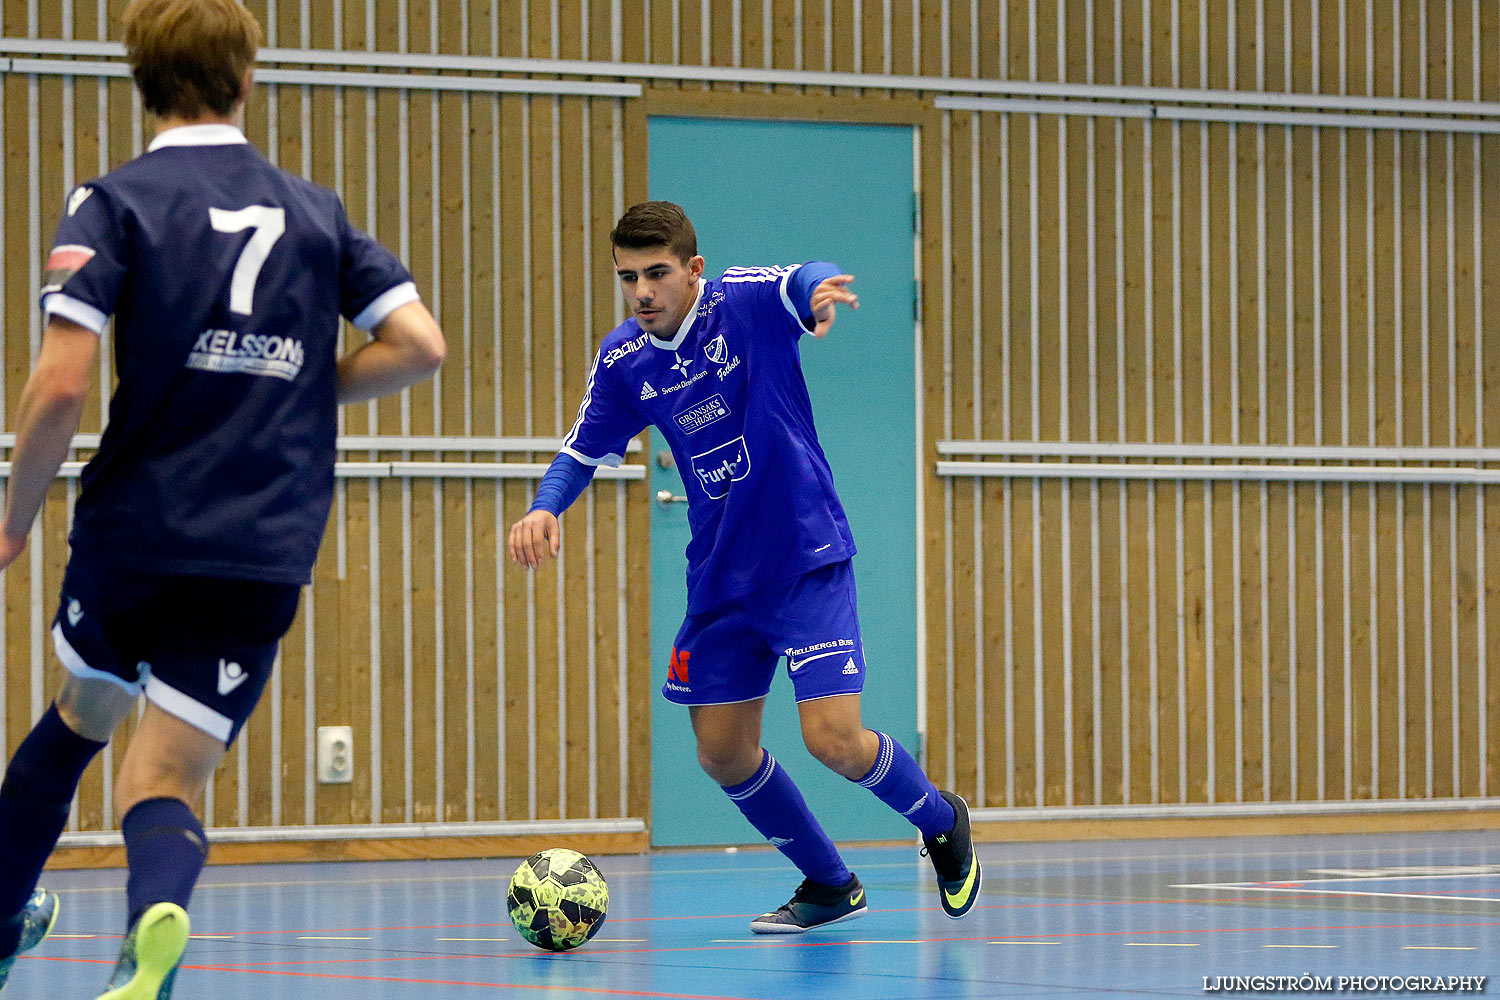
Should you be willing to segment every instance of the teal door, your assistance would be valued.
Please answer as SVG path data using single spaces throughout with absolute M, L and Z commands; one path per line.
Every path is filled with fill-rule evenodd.
M 853 531 L 863 641 L 869 667 L 862 705 L 865 725 L 886 731 L 916 752 L 916 553 L 913 139 L 911 128 L 657 117 L 650 120 L 650 197 L 680 203 L 694 223 L 711 278 L 729 266 L 786 264 L 818 259 L 833 261 L 855 276 L 860 310 L 841 309 L 827 339 L 803 338 L 802 355 L 817 426 Z M 754 844 L 760 838 L 700 767 L 686 709 L 665 701 L 657 691 L 652 702 L 653 781 L 652 838 L 656 845 Z M 907 838 L 912 827 L 862 789 L 823 767 L 804 749 L 784 660 L 766 703 L 763 743 L 792 774 L 816 814 L 835 840 Z M 652 503 L 652 663 L 656 686 L 665 678 L 672 642 L 685 612 L 686 505 Z M 654 435 L 650 454 L 651 492 L 685 493 L 678 472 L 657 462 L 666 446 Z

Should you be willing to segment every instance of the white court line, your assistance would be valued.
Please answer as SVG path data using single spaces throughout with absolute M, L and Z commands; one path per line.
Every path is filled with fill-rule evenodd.
M 1262 948 L 1289 949 L 1336 949 L 1340 946 L 1334 945 L 1300 944 L 1265 944 Z
M 1177 943 L 1155 942 L 1125 942 L 1123 946 L 1132 947 L 1151 947 L 1174 948 L 1195 948 L 1201 945 L 1197 943 Z
M 1330 883 L 1340 884 L 1378 882 L 1420 879 L 1483 878 L 1485 874 L 1462 873 L 1446 875 L 1374 876 L 1300 880 L 1289 880 L 1280 884 L 1254 883 L 1217 883 L 1173 884 L 1170 888 L 1230 891 L 1251 891 L 1415 899 L 1494 902 L 1500 902 L 1500 897 L 1479 897 L 1439 894 L 1426 894 L 1406 892 L 1381 892 L 1368 890 L 1320 888 L 1314 886 Z
M 1471 946 L 1406 946 L 1404 950 L 1424 950 L 1447 951 L 1458 951 L 1477 950 L 1477 947 Z

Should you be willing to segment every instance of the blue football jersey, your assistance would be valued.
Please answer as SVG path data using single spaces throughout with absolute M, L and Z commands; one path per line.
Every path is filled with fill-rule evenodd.
M 795 267 L 730 268 L 717 280 L 701 281 L 695 305 L 671 341 L 643 332 L 632 317 L 605 337 L 591 370 L 577 420 L 565 440 L 563 452 L 584 463 L 618 465 L 629 440 L 648 424 L 656 425 L 672 450 L 689 499 L 688 612 L 702 611 L 766 585 L 799 576 L 821 566 L 850 558 L 856 549 L 814 426 L 812 408 L 799 360 L 806 302 L 793 302 L 788 289 Z
M 142 156 L 70 193 L 40 291 L 43 310 L 101 332 L 112 314 L 117 383 L 99 450 L 84 470 L 70 542 L 97 558 L 148 571 L 307 583 L 332 500 L 336 426 L 336 356 L 341 314 L 366 330 L 418 296 L 410 274 L 393 255 L 351 225 L 336 194 L 272 166 L 233 126 L 200 124 L 164 131 Z

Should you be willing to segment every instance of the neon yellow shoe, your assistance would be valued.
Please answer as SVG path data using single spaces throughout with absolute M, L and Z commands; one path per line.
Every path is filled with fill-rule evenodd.
M 123 943 L 119 959 L 106 991 L 97 1000 L 169 1000 L 178 964 L 189 940 L 190 928 L 187 913 L 177 904 L 162 902 L 148 907 L 133 926 Z
M 20 938 L 16 950 L 10 955 L 0 960 L 0 990 L 4 987 L 12 967 L 21 954 L 37 946 L 50 932 L 56 921 L 60 907 L 58 895 L 38 888 L 23 908 L 21 913 L 10 919 L 20 921 Z
M 981 865 L 972 844 L 967 803 L 959 795 L 946 791 L 940 791 L 940 796 L 952 805 L 955 813 L 955 821 L 952 829 L 935 837 L 925 838 L 922 853 L 928 856 L 936 871 L 942 909 L 947 916 L 956 919 L 965 916 L 974 905 L 979 895 L 982 882 Z

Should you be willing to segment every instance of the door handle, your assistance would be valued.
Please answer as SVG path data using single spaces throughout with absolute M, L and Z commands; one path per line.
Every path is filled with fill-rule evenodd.
M 664 490 L 657 491 L 656 496 L 657 502 L 664 507 L 674 503 L 684 503 L 688 502 L 688 497 L 680 495 L 675 495 L 669 490 Z

